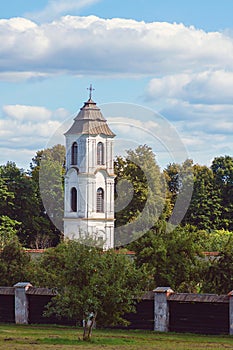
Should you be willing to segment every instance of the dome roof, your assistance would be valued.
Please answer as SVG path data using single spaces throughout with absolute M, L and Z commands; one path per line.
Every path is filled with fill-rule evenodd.
M 110 129 L 99 108 L 94 101 L 90 97 L 87 102 L 85 102 L 83 107 L 80 110 L 78 114 L 74 119 L 74 122 L 70 129 L 64 135 L 73 134 L 81 134 L 96 135 L 101 134 L 109 136 L 114 137 L 115 135 Z

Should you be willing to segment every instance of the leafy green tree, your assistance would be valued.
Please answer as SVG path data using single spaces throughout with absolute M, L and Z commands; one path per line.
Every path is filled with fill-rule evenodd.
M 223 251 L 226 245 L 233 236 L 233 232 L 232 232 L 225 230 L 214 230 L 210 232 L 203 230 L 199 230 L 198 233 L 200 237 L 201 241 L 202 250 L 208 252 L 219 252 Z
M 176 199 L 180 191 L 182 185 L 181 172 L 181 165 L 176 163 L 170 163 L 164 170 L 164 174 L 166 181 L 168 191 L 167 194 L 168 199 L 169 197 L 171 210 L 173 209 L 176 201 Z
M 0 217 L 0 249 L 2 249 L 8 244 L 13 241 L 17 238 L 17 231 L 19 230 L 16 228 L 20 226 L 20 223 L 15 220 L 10 219 L 8 216 L 3 215 L 1 216 Z
M 138 240 L 132 243 L 131 248 L 136 252 L 136 265 L 146 270 L 148 274 L 152 277 L 151 283 L 152 281 L 151 287 L 168 285 L 176 291 L 182 291 L 189 292 L 198 291 L 200 287 L 200 272 L 204 260 L 200 259 L 201 253 L 201 242 L 197 231 L 194 227 L 188 226 L 183 227 L 178 226 L 173 230 L 168 228 L 166 222 L 160 220 L 156 226 Z
M 64 191 L 62 183 L 63 179 L 63 169 L 61 165 L 58 161 L 52 160 L 42 160 L 41 164 L 40 175 L 40 193 L 46 213 L 57 229 L 62 232 L 63 230 L 64 196 Z
M 0 275 L 1 285 L 6 286 L 12 286 L 18 282 L 28 280 L 28 276 L 30 269 L 30 257 L 23 249 L 20 243 L 15 239 L 6 244 L 3 248 L 0 253 Z
M 227 241 L 217 257 L 213 260 L 209 260 L 209 265 L 205 272 L 204 276 L 205 282 L 203 286 L 203 292 L 209 292 L 221 294 L 225 294 L 229 293 L 232 289 L 233 283 L 233 253 L 232 255 L 233 247 L 233 235 L 230 235 L 228 241 Z
M 7 244 L 16 238 L 17 232 L 20 224 L 21 223 L 17 221 L 10 218 L 7 214 L 10 214 L 10 211 L 13 206 L 14 197 L 14 193 L 10 191 L 9 190 L 7 185 L 8 181 L 8 179 L 4 174 L 4 170 L 3 166 L 0 166 L 0 247 L 1 249 Z
M 116 209 L 121 208 L 116 213 L 116 245 L 123 245 L 136 238 L 138 233 L 144 230 L 147 230 L 154 225 L 162 213 L 165 205 L 165 185 L 159 167 L 156 163 L 155 156 L 151 148 L 146 145 L 137 147 L 135 150 L 128 150 L 126 158 L 118 157 L 115 162 L 116 186 Z
M 34 189 L 33 184 L 30 177 L 21 169 L 17 168 L 16 164 L 9 161 L 6 165 L 2 166 L 1 170 L 3 178 L 5 179 L 5 183 L 9 192 L 13 194 L 13 200 L 11 200 L 11 204 L 6 208 L 2 210 L 2 215 L 5 215 L 16 221 L 21 222 L 20 228 L 18 231 L 18 236 L 22 242 L 26 242 L 28 237 L 34 229 L 33 225 L 34 223 L 32 219 L 34 214 L 37 212 L 37 200 Z
M 79 322 L 83 319 L 87 327 L 84 328 L 84 339 L 90 339 L 93 321 L 88 328 L 90 315 L 92 315 L 92 321 L 96 320 L 99 325 L 112 325 L 124 322 L 123 314 L 133 311 L 134 307 L 133 295 L 139 298 L 141 293 L 145 286 L 145 277 L 141 270 L 136 268 L 133 261 L 132 261 L 124 255 L 117 253 L 111 250 L 104 252 L 94 247 L 83 245 L 76 241 L 67 241 L 48 251 L 42 256 L 35 278 L 40 286 L 47 286 L 52 287 L 56 286 L 58 293 L 53 299 L 48 308 L 47 314 L 55 313 L 58 316 L 71 318 Z
M 9 191 L 8 188 L 7 183 L 8 179 L 5 176 L 3 170 L 3 166 L 0 166 L 0 215 L 6 215 L 7 213 L 8 208 L 12 206 L 13 205 L 14 193 Z
M 214 182 L 214 178 L 212 170 L 206 166 L 194 165 L 193 169 L 194 171 L 194 186 L 193 193 L 190 205 L 188 210 L 182 223 L 187 223 L 196 226 L 198 229 L 210 231 L 219 227 L 219 222 L 221 217 L 222 211 L 221 201 L 219 189 L 215 187 Z
M 65 159 L 65 147 L 59 144 L 44 150 L 38 151 L 32 161 L 30 174 L 35 185 L 39 208 L 39 215 L 38 219 L 41 223 L 42 232 L 36 233 L 35 242 L 38 242 L 37 245 L 43 245 L 47 238 L 50 246 L 58 244 L 62 236 L 63 224 L 62 220 L 63 218 L 64 194 L 63 187 L 65 167 L 64 169 Z
M 214 175 L 214 184 L 215 188 L 219 191 L 220 195 L 222 211 L 221 214 L 221 219 L 218 226 L 218 229 L 224 229 L 232 231 L 233 229 L 233 223 L 232 219 L 233 215 L 233 157 L 227 156 L 217 157 L 213 160 L 211 167 Z
M 174 163 L 168 165 L 166 169 L 164 169 L 164 176 L 166 180 L 167 188 L 166 196 L 167 200 L 167 209 L 166 216 L 171 224 L 176 225 L 180 223 L 184 217 L 187 210 L 190 204 L 193 188 L 193 161 L 190 159 L 186 159 L 182 164 L 178 164 Z

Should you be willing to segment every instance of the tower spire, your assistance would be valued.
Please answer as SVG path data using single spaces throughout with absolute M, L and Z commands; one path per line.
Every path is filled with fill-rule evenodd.
M 92 93 L 95 89 L 91 86 L 93 85 L 91 83 L 89 88 L 86 89 L 89 90 L 89 99 L 93 98 L 92 97 Z

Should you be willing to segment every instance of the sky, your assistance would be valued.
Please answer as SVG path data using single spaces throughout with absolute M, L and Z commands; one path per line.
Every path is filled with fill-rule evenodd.
M 94 87 L 93 98 L 100 107 L 116 135 L 116 153 L 121 151 L 124 147 L 132 148 L 142 143 L 151 146 L 158 158 L 158 163 L 163 167 L 170 162 L 183 161 L 186 157 L 193 159 L 194 163 L 210 166 L 214 157 L 228 155 L 232 156 L 233 140 L 233 0 L 198 0 L 192 1 L 170 0 L 9 0 L 0 2 L 0 165 L 12 160 L 20 167 L 27 169 L 36 152 L 52 144 L 59 133 L 59 143 L 64 141 L 63 133 L 88 97 L 87 89 L 91 83 Z M 182 156 L 178 153 L 183 145 Z

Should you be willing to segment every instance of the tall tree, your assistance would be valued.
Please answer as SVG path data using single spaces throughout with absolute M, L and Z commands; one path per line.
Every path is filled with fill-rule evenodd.
M 8 244 L 16 239 L 17 239 L 17 233 L 21 223 L 18 222 L 18 221 L 10 219 L 8 216 L 2 215 L 0 217 L 0 249 L 2 249 Z
M 193 161 L 190 159 L 186 159 L 182 164 L 178 164 L 174 163 L 168 165 L 166 169 L 164 169 L 164 175 L 166 180 L 167 188 L 167 219 L 169 216 L 169 222 L 174 225 L 176 225 L 180 223 L 189 207 L 193 189 Z
M 0 253 L 0 275 L 1 285 L 6 286 L 12 286 L 20 281 L 28 280 L 30 268 L 30 258 L 29 254 L 25 252 L 20 244 L 17 239 L 13 240 L 4 246 Z
M 229 293 L 232 289 L 233 283 L 233 257 L 232 253 L 233 249 L 233 235 L 230 235 L 228 240 L 225 244 L 221 251 L 219 252 L 219 256 L 215 259 L 209 262 L 209 265 L 205 272 L 204 276 L 205 282 L 203 290 L 205 292 L 209 292 L 221 294 L 225 294 Z
M 213 161 L 211 166 L 214 176 L 214 185 L 216 189 L 220 192 L 221 200 L 222 211 L 221 215 L 221 219 L 219 223 L 219 229 L 227 229 L 231 231 L 233 230 L 233 219 L 232 221 L 233 213 L 233 157 L 229 156 L 224 156 L 220 157 L 216 157 Z
M 43 247 L 47 245 L 53 246 L 59 243 L 62 236 L 63 226 L 62 220 L 63 216 L 63 206 L 64 204 L 63 199 L 64 197 L 63 190 L 65 155 L 65 147 L 59 144 L 47 149 L 38 151 L 32 161 L 30 174 L 35 185 L 39 208 L 39 216 L 37 217 L 37 221 L 41 222 L 42 229 L 35 237 L 34 243 L 39 247 Z
M 194 165 L 194 186 L 193 193 L 190 205 L 188 210 L 182 223 L 188 223 L 195 226 L 199 229 L 202 229 L 210 231 L 218 228 L 222 212 L 220 193 L 219 189 L 215 187 L 214 180 L 214 176 L 212 170 L 206 166 Z
M 171 229 L 167 229 L 167 223 L 164 221 L 159 221 L 150 231 L 139 239 L 131 244 L 131 248 L 136 252 L 136 265 L 145 269 L 152 278 L 150 287 L 161 286 L 167 285 L 177 291 L 193 292 L 198 290 L 200 283 L 200 269 L 202 269 L 202 261 L 199 257 L 201 256 L 201 241 L 197 231 L 194 227 L 188 226 L 184 227 L 178 226 L 173 230 Z
M 117 158 L 115 163 L 116 183 L 117 208 L 120 203 L 120 210 L 116 214 L 116 245 L 123 245 L 134 239 L 136 239 L 139 232 L 146 230 L 153 226 L 160 216 L 162 214 L 165 202 L 165 188 L 162 176 L 159 167 L 156 162 L 154 153 L 151 148 L 146 145 L 137 147 L 135 150 L 128 150 L 126 158 L 120 157 Z M 123 183 L 123 185 L 118 185 Z
M 12 219 L 22 223 L 18 231 L 18 235 L 21 241 L 25 244 L 29 241 L 32 234 L 35 228 L 33 217 L 34 217 L 38 210 L 37 199 L 34 186 L 32 180 L 23 170 L 18 168 L 15 163 L 9 162 L 1 167 L 1 173 L 2 177 L 5 181 L 5 183 L 7 190 L 11 195 L 9 201 L 9 205 L 2 207 L 1 211 L 2 215 L 5 215 Z
M 0 215 L 6 215 L 9 208 L 10 207 L 13 205 L 14 193 L 9 191 L 7 184 L 8 182 L 8 178 L 6 178 L 6 177 L 3 170 L 4 170 L 4 166 L 0 166 Z

